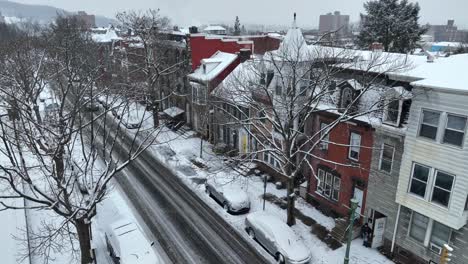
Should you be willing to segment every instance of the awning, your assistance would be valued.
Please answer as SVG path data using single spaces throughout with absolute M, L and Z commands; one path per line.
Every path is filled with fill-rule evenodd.
M 174 118 L 184 113 L 184 110 L 181 109 L 177 107 L 171 107 L 169 108 L 165 110 L 164 109 L 164 113 L 173 118 Z

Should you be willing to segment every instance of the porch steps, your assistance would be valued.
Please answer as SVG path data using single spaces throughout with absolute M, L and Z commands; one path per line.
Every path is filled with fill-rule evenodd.
M 347 216 L 346 218 L 340 218 L 335 220 L 335 227 L 331 230 L 330 235 L 335 239 L 338 241 L 345 243 L 347 239 L 347 234 L 349 221 Z M 361 229 L 359 225 L 354 225 L 353 228 L 353 239 L 357 239 L 360 235 L 360 231 Z

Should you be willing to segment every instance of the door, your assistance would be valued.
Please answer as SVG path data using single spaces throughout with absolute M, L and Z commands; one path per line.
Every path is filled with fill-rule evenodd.
M 364 195 L 363 190 L 357 189 L 359 188 L 354 188 L 354 197 L 358 202 L 358 207 L 356 208 L 355 215 L 355 219 L 359 219 L 362 209 L 363 201 L 363 197 Z
M 383 217 L 375 219 L 374 220 L 373 235 L 371 248 L 376 248 L 382 246 L 383 246 L 384 238 L 384 234 L 386 222 L 387 217 Z

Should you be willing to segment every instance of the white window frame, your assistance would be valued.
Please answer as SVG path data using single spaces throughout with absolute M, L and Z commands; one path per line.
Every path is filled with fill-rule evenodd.
M 318 169 L 317 176 L 317 180 L 316 193 L 317 193 L 323 197 L 338 202 L 339 200 L 341 189 L 341 178 L 326 170 L 320 169 Z M 337 197 L 334 197 L 334 191 L 338 191 Z M 329 191 L 328 195 L 326 192 L 327 188 L 328 185 L 329 187 Z M 330 179 L 330 184 L 327 184 L 327 179 Z M 337 185 L 336 182 L 340 182 Z
M 430 194 L 428 198 L 430 203 L 432 204 L 436 204 L 437 205 L 445 208 L 449 208 L 450 206 L 453 194 L 453 189 L 455 184 L 456 176 L 452 174 L 441 170 L 433 169 L 434 172 L 429 175 L 432 176 L 432 181 L 431 190 Z M 438 171 L 452 177 L 452 183 L 451 190 L 447 190 L 440 187 L 436 187 L 435 183 L 436 183 Z M 446 191 L 450 193 L 449 198 L 448 204 L 447 205 L 443 205 L 439 203 L 435 202 L 432 201 L 434 190 L 436 188 Z
M 390 174 L 392 172 L 394 160 L 395 152 L 395 146 L 394 146 L 390 144 L 382 143 L 382 147 L 380 155 L 379 166 L 379 170 Z M 392 148 L 392 154 L 390 167 L 390 171 L 383 170 L 382 167 L 383 155 L 385 148 L 385 146 L 388 146 Z
M 398 127 L 400 124 L 401 120 L 401 116 L 403 105 L 403 101 L 402 99 L 398 99 L 393 96 L 390 96 L 386 98 L 384 104 L 385 104 L 384 108 L 383 117 L 383 123 L 389 125 Z M 389 107 L 388 107 L 391 101 L 395 101 L 398 100 L 399 105 L 398 110 L 398 114 L 396 123 L 391 121 L 388 121 L 387 119 L 388 115 Z
M 326 174 L 324 170 L 320 169 L 318 169 L 317 178 L 317 183 L 316 192 L 317 192 L 322 195 L 324 194 L 325 180 L 325 174 Z
M 408 187 L 408 193 L 415 196 L 423 199 L 426 200 L 426 196 L 427 198 L 429 195 L 428 188 L 430 185 L 431 180 L 432 168 L 428 166 L 415 162 L 413 162 L 410 179 Z M 414 174 L 415 169 L 416 165 L 423 167 L 430 169 L 429 170 L 427 178 L 424 196 L 422 197 L 417 194 L 411 192 L 412 183 L 413 183 Z M 414 179 L 415 180 L 420 182 L 424 182 L 423 181 L 418 179 Z
M 359 161 L 360 156 L 360 152 L 362 141 L 362 137 L 360 133 L 355 132 L 351 131 L 350 136 L 349 143 L 348 158 L 354 161 Z M 359 136 L 359 146 L 355 145 L 354 146 L 352 140 L 353 138 L 353 134 Z M 358 158 L 354 158 L 351 156 L 351 152 L 353 151 L 357 152 L 357 157 Z M 357 147 L 357 151 L 356 150 Z
M 427 140 L 432 141 L 438 142 L 438 140 L 440 132 L 440 125 L 442 118 L 442 116 L 443 112 L 435 110 L 422 108 L 420 116 L 420 121 L 418 126 L 418 130 L 417 137 L 420 138 Z M 435 126 L 431 124 L 427 124 L 423 123 L 424 117 L 424 111 L 435 113 L 438 113 L 439 115 L 439 119 L 438 123 L 436 127 L 437 128 L 435 138 L 433 139 L 426 137 L 420 135 L 422 126 L 423 124 L 429 126 Z
M 468 122 L 468 117 L 466 116 L 450 113 L 447 112 L 445 116 L 445 125 L 443 130 L 443 134 L 441 138 L 441 143 L 444 144 L 456 147 L 463 148 L 466 134 L 466 129 Z M 444 142 L 444 141 L 446 130 L 449 130 L 461 133 L 463 133 L 462 145 L 456 145 L 449 143 Z M 465 126 L 463 130 L 459 130 L 448 128 L 447 128 L 449 116 L 454 116 L 458 117 L 465 118 Z
M 411 233 L 412 225 L 415 211 L 411 211 L 411 214 L 410 221 L 407 233 L 407 236 L 418 243 L 422 243 L 425 247 L 428 247 L 431 252 L 435 252 L 431 249 L 431 245 L 433 245 L 433 243 L 431 242 L 433 230 L 434 223 L 436 222 L 435 220 L 423 214 L 420 214 L 426 217 L 428 217 L 428 221 L 425 233 L 424 241 L 422 242 L 419 241 L 414 238 L 410 235 Z M 453 231 L 453 229 L 449 227 L 450 231 L 450 234 L 449 234 L 447 243 L 450 243 Z M 443 223 L 437 222 L 440 224 L 444 225 Z
M 321 138 L 323 137 L 320 143 L 320 147 L 319 145 L 320 150 L 328 150 L 329 144 L 330 131 L 325 131 L 328 132 L 324 137 L 323 136 L 324 132 L 328 126 L 330 124 L 328 124 L 324 122 L 320 122 L 320 134 Z

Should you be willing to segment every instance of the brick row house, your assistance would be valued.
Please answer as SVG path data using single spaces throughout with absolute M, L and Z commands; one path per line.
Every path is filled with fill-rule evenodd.
M 338 74 L 328 86 L 329 96 L 322 101 L 324 107 L 310 115 L 304 128 L 291 124 L 295 130 L 304 129 L 305 137 L 321 139 L 314 140 L 318 145 L 310 159 L 313 171 L 303 170 L 307 182 L 305 198 L 324 211 L 338 217 L 345 217 L 349 214 L 350 198 L 356 198 L 359 203 L 357 223 L 369 223 L 372 230 L 371 247 L 383 249 L 401 263 L 437 263 L 443 244 L 448 244 L 454 248 L 452 263 L 468 263 L 468 224 L 468 156 L 466 131 L 468 114 L 466 107 L 468 103 L 468 81 L 462 71 L 467 67 L 468 58 L 465 54 L 435 59 L 412 55 L 395 55 L 374 51 L 353 51 L 357 55 L 352 59 L 365 61 L 375 55 L 388 55 L 388 58 L 402 59 L 412 67 L 402 71 L 384 72 L 380 67 L 370 74 L 376 92 L 356 102 L 356 112 L 377 109 L 364 115 L 333 125 L 343 115 L 340 111 L 358 97 L 369 77 L 358 68 L 348 68 Z M 195 35 L 195 42 L 212 41 L 217 45 L 212 53 L 191 63 L 195 70 L 190 76 L 194 109 L 193 127 L 217 144 L 223 143 L 240 154 L 257 153 L 255 158 L 263 165 L 278 169 L 280 161 L 274 154 L 268 152 L 264 142 L 256 142 L 254 134 L 260 132 L 245 126 L 239 126 L 232 118 L 239 120 L 255 117 L 258 122 L 272 115 L 273 110 L 279 110 L 275 100 L 279 100 L 289 84 L 280 83 L 280 76 L 288 73 L 288 69 L 269 69 L 266 61 L 271 54 L 279 53 L 290 43 L 301 46 L 306 45 L 299 28 L 293 24 L 282 44 L 265 55 L 249 58 L 241 54 L 248 42 L 235 42 Z M 272 98 L 246 90 L 246 96 L 264 107 L 264 111 L 253 111 L 238 94 L 223 93 L 226 89 L 237 88 L 228 80 L 235 79 L 239 73 L 252 73 L 249 64 L 263 64 L 264 71 L 250 79 L 251 85 L 262 85 L 272 94 Z M 233 50 L 219 51 L 218 43 L 236 46 Z M 296 89 L 308 96 L 307 87 L 298 83 Z M 276 136 L 272 124 L 265 123 L 264 128 Z M 321 131 L 329 126 L 333 126 L 329 133 L 321 137 Z M 200 124 L 202 114 L 207 117 L 206 126 Z M 255 46 L 250 42 L 248 50 L 253 51 Z M 207 100 L 217 105 L 206 106 Z M 313 46 L 303 46 L 308 50 L 313 50 Z M 337 64 L 332 67 L 341 68 L 343 64 Z M 193 47 L 204 46 L 199 43 Z

